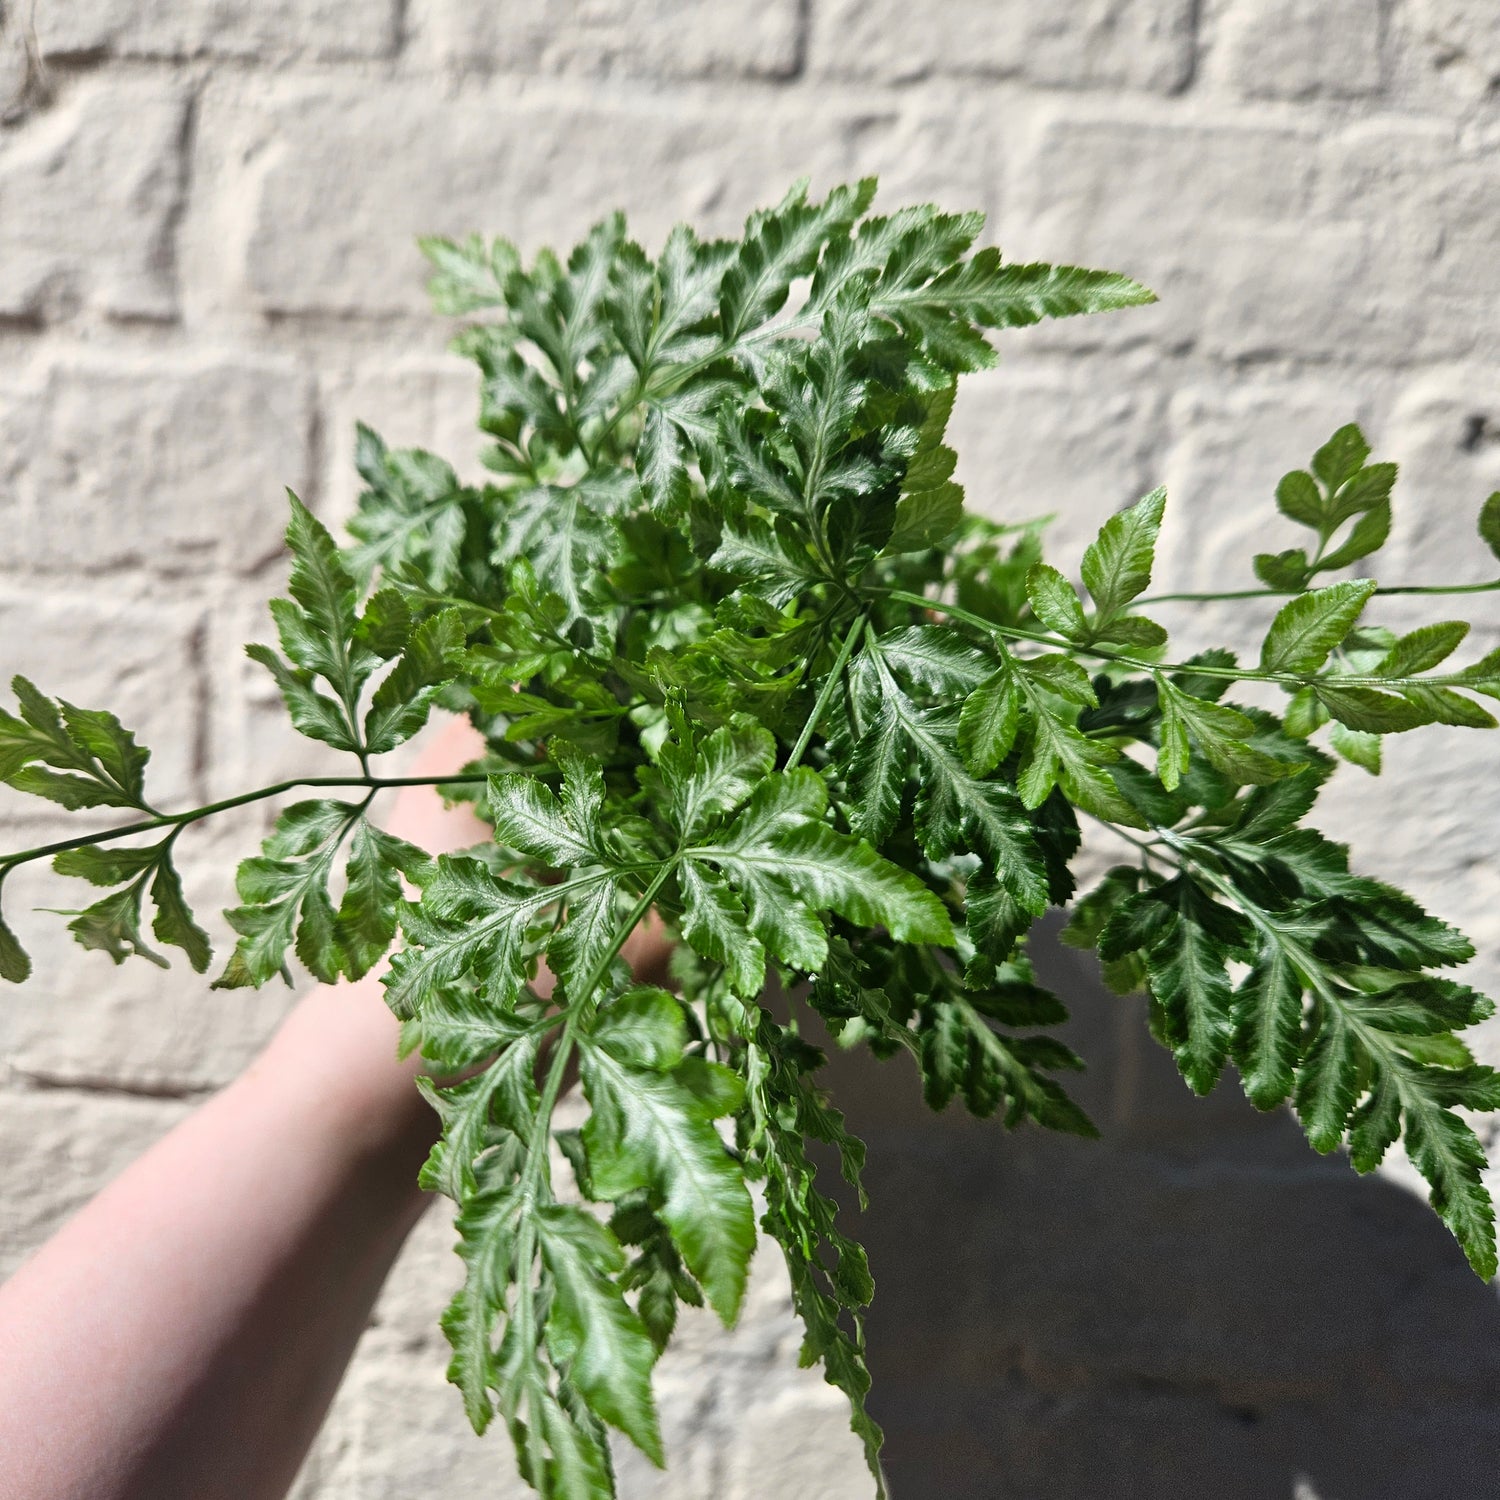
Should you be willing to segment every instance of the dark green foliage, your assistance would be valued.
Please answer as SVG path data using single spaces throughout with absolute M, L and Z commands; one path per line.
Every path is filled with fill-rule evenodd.
M 19 718 L 0 709 L 0 779 L 17 790 L 53 801 L 68 810 L 98 807 L 128 808 L 149 814 L 153 811 L 144 799 L 144 770 L 150 756 L 110 713 L 80 709 L 62 700 L 51 702 L 23 677 L 16 676 L 11 685 L 18 702 Z
M 71 810 L 106 807 L 137 811 L 154 824 L 159 816 L 145 799 L 144 773 L 150 755 L 112 714 L 51 701 L 19 675 L 11 684 L 18 701 L 19 717 L 0 711 L 0 781 Z M 196 971 L 203 972 L 210 960 L 209 942 L 189 912 L 172 858 L 177 829 L 155 844 L 139 848 L 104 847 L 98 840 L 59 850 L 53 863 L 58 872 L 115 890 L 86 908 L 70 912 L 69 929 L 83 947 L 105 951 L 118 964 L 134 954 L 166 967 L 166 961 L 148 945 L 142 933 L 143 905 L 148 893 L 155 909 L 152 931 L 161 943 L 181 948 Z M 0 977 L 15 983 L 30 976 L 30 961 L 9 927 L 0 919 Z M 16 861 L 0 856 L 0 887 Z
M 1370 451 L 1361 431 L 1353 424 L 1340 429 L 1313 457 L 1310 472 L 1298 470 L 1283 476 L 1275 496 L 1282 515 L 1315 532 L 1317 540 L 1311 558 L 1304 549 L 1292 549 L 1276 554 L 1258 554 L 1254 560 L 1255 573 L 1269 588 L 1292 591 L 1305 589 L 1317 573 L 1343 568 L 1378 551 L 1388 537 L 1391 521 L 1391 493 L 1398 473 L 1395 463 L 1367 464 Z M 1348 524 L 1349 528 L 1337 546 L 1333 539 Z
M 1334 762 L 1311 739 L 1374 771 L 1382 736 L 1429 723 L 1488 727 L 1500 662 L 1447 667 L 1468 626 L 1438 621 L 1399 637 L 1368 621 L 1375 583 L 1313 580 L 1377 552 L 1389 527 L 1394 471 L 1348 426 L 1280 485 L 1277 506 L 1318 541 L 1254 561 L 1270 590 L 1292 595 L 1264 632 L 1256 667 L 1219 648 L 1168 661 L 1166 629 L 1144 612 L 1167 496 L 1158 489 L 1110 519 L 1081 558 L 1082 589 L 1041 557 L 1038 524 L 1004 527 L 965 512 L 946 432 L 958 376 L 994 362 L 988 331 L 1151 300 L 1125 277 L 972 252 L 981 219 L 922 207 L 873 218 L 870 181 L 812 200 L 801 185 L 729 243 L 677 228 L 654 259 L 610 216 L 564 261 L 544 251 L 528 268 L 505 242 L 425 240 L 439 311 L 480 317 L 456 342 L 479 368 L 487 482 L 463 486 L 445 461 L 357 433 L 362 493 L 346 550 L 293 498 L 289 597 L 272 603 L 280 650 L 255 646 L 299 730 L 351 756 L 345 794 L 294 801 L 238 876 L 237 945 L 219 985 L 262 984 L 298 961 L 322 980 L 365 974 L 394 946 L 385 995 L 433 1072 L 420 1085 L 444 1124 L 421 1181 L 454 1198 L 466 1281 L 444 1318 L 454 1379 L 477 1429 L 502 1416 L 529 1484 L 569 1500 L 613 1493 L 608 1427 L 664 1461 L 650 1375 L 685 1303 L 736 1318 L 759 1225 L 783 1250 L 812 1361 L 841 1389 L 876 1470 L 861 1317 L 874 1288 L 807 1146 L 833 1147 L 856 1195 L 863 1153 L 815 1082 L 823 1057 L 802 1033 L 811 1011 L 841 1044 L 908 1056 L 929 1102 L 1086 1136 L 1096 1132 L 1056 1079 L 1082 1063 L 1050 1032 L 1067 1010 L 1036 983 L 1021 946 L 1037 914 L 1072 899 L 1082 813 L 1139 850 L 1076 903 L 1065 940 L 1098 950 L 1113 988 L 1149 991 L 1149 1026 L 1201 1094 L 1233 1064 L 1259 1108 L 1292 1102 L 1316 1150 L 1347 1146 L 1363 1172 L 1400 1139 L 1477 1271 L 1495 1270 L 1494 1232 L 1478 1139 L 1456 1111 L 1500 1105 L 1500 1075 L 1476 1063 L 1457 1034 L 1490 1012 L 1481 995 L 1435 972 L 1466 960 L 1468 943 L 1397 890 L 1349 871 L 1345 851 L 1302 823 Z M 83 946 L 146 955 L 141 903 L 151 895 L 156 939 L 209 961 L 170 862 L 180 828 L 229 804 L 163 815 L 143 801 L 144 753 L 111 716 L 50 701 L 18 678 L 19 717 L 0 712 L 0 780 L 73 809 L 124 808 L 139 821 L 113 832 L 0 858 L 0 875 L 39 855 L 112 892 L 71 923 Z M 457 779 L 495 831 L 493 846 L 434 860 L 369 821 L 379 758 L 417 733 L 435 703 L 470 715 L 489 742 L 485 760 Z M 653 908 L 678 938 L 675 992 L 633 983 L 621 945 Z M 554 1131 L 553 1108 L 574 1065 L 590 1110 L 580 1131 Z M 1289 694 L 1284 716 L 1226 700 L 1235 681 L 1272 682 Z M 19 982 L 30 967 L 12 931 L 0 925 L 0 975 Z M 791 996 L 786 1015 L 761 1002 L 769 980 Z M 1479 531 L 1500 551 L 1494 496 Z

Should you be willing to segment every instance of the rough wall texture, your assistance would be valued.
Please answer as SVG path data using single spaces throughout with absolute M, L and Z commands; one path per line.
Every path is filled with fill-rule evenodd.
M 163 798 L 220 795 L 313 765 L 240 655 L 280 577 L 281 486 L 294 485 L 330 520 L 349 508 L 352 420 L 469 461 L 472 383 L 424 311 L 414 232 L 505 231 L 529 246 L 570 241 L 605 207 L 623 205 L 648 243 L 681 216 L 722 232 L 795 178 L 881 173 L 886 197 L 983 206 L 1010 254 L 1118 267 L 1158 288 L 1159 307 L 1013 337 L 1003 369 L 969 382 L 957 423 L 970 497 L 995 514 L 1059 513 L 1054 548 L 1068 560 L 1108 512 L 1164 479 L 1174 494 L 1164 573 L 1180 587 L 1225 586 L 1263 536 L 1274 479 L 1351 416 L 1406 468 L 1387 574 L 1475 579 L 1494 569 L 1469 532 L 1478 499 L 1500 485 L 1499 12 L 1491 0 L 614 0 L 35 0 L 35 30 L 48 75 L 28 80 L 19 1 L 0 58 L 0 663 L 78 701 L 115 705 L 154 745 Z M 1285 1118 L 1259 1119 L 1230 1091 L 1194 1104 L 1146 1040 L 1137 1005 L 1099 997 L 1072 959 L 1039 940 L 1039 960 L 1079 1003 L 1078 1041 L 1097 1069 L 1084 1098 L 1110 1135 L 1102 1148 L 923 1118 L 888 1081 L 839 1062 L 874 1162 L 866 1232 L 882 1294 L 870 1337 L 896 1498 L 1116 1496 L 1405 1500 L 1491 1493 L 1500 1437 L 1500 1312 L 1396 1171 L 1373 1183 L 1311 1156 Z M 0 1007 L 0 1272 L 258 1046 L 287 1003 L 64 952 L 55 920 L 24 920 L 44 976 Z M 627 1500 L 870 1493 L 836 1398 L 796 1364 L 783 1284 L 766 1255 L 744 1325 L 731 1337 L 696 1322 L 660 1373 L 673 1466 L 664 1479 L 624 1458 Z M 301 1482 L 301 1500 L 519 1494 L 504 1441 L 472 1439 L 443 1377 L 435 1318 L 455 1263 L 434 1212 L 397 1270 Z M 1436 730 L 1393 748 L 1381 783 L 1347 778 L 1322 819 L 1374 870 L 1400 877 L 1481 941 L 1480 981 L 1500 977 L 1500 872 L 1491 828 L 1500 807 L 1487 740 Z M 258 827 L 249 817 L 195 845 L 191 893 L 212 908 Z M 6 844 L 46 829 L 12 800 L 0 807 Z M 1418 791 L 1418 761 L 1436 754 L 1450 770 L 1441 795 Z M 55 903 L 41 877 L 15 892 L 17 908 Z M 1229 625 L 1206 612 L 1181 624 L 1206 642 Z

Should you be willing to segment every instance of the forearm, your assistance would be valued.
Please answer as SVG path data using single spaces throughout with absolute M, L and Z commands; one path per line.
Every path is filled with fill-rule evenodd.
M 165 1137 L 79 1214 L 0 1290 L 0 1469 L 12 1500 L 267 1500 L 283 1495 L 325 1412 L 387 1270 L 425 1203 L 414 1182 L 436 1123 L 409 1080 L 416 1067 L 394 1062 L 395 1024 L 367 983 L 316 992 L 300 1005 L 252 1069 Z
M 85 1208 L 0 1289 L 0 1468 L 4 1500 L 280 1500 L 315 1434 L 389 1267 L 426 1201 L 414 1184 L 438 1122 L 412 1083 L 420 1060 L 396 1061 L 398 1028 L 373 978 L 314 992 L 300 1004 L 248 1072 L 186 1120 Z M 434 851 L 463 847 L 489 834 L 467 808 L 443 809 L 431 792 L 412 792 L 395 802 L 389 830 Z M 470 726 L 455 720 L 439 736 L 417 767 L 446 772 L 483 750 Z M 661 978 L 668 952 L 659 923 L 647 922 L 624 950 L 642 979 Z

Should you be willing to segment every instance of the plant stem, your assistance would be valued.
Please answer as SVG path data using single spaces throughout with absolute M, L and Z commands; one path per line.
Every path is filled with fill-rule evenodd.
M 1171 863 L 1158 851 L 1164 844 L 1166 831 L 1155 825 L 1151 825 L 1151 831 L 1164 836 L 1154 842 L 1143 839 L 1123 826 L 1080 807 L 1078 810 L 1109 832 L 1138 849 L 1145 861 L 1153 861 L 1171 868 Z
M 0 874 L 7 873 L 13 867 L 73 849 L 91 846 L 162 828 L 173 828 L 174 836 L 181 828 L 216 814 L 272 797 L 299 787 L 364 787 L 373 793 L 383 790 L 403 787 L 482 783 L 488 779 L 487 773 L 436 777 L 377 777 L 369 775 L 294 778 L 180 813 L 165 814 L 112 829 L 59 841 L 11 855 L 0 856 Z
M 574 1042 L 576 1023 L 626 941 L 649 910 L 661 888 L 678 862 L 675 856 L 657 867 L 656 873 L 628 914 L 617 927 L 609 946 L 585 977 L 575 993 L 568 997 L 568 1007 L 562 1030 L 550 1061 L 539 1102 L 536 1127 L 528 1144 L 528 1152 L 522 1175 L 523 1192 L 532 1196 L 540 1182 L 541 1164 L 546 1141 L 550 1135 L 550 1122 Z
M 1290 598 L 1306 591 L 1263 588 L 1220 592 L 1178 592 L 1146 596 L 1132 602 L 1137 607 L 1176 602 L 1207 602 L 1265 598 Z M 1500 590 L 1500 578 L 1493 581 L 1475 584 L 1441 585 L 1406 585 L 1378 587 L 1373 591 L 1373 596 L 1411 595 L 1452 595 L 1485 593 Z
M 833 694 L 837 689 L 857 638 L 868 619 L 868 614 L 862 611 L 856 617 L 845 637 L 835 662 L 827 677 L 811 712 L 783 769 L 785 773 L 795 768 L 806 751 Z
M 1154 663 L 1096 646 L 1085 646 L 1058 636 L 1000 625 L 961 607 L 902 590 L 892 589 L 883 591 L 890 599 L 942 614 L 1004 639 L 1022 640 L 1115 662 L 1144 672 L 1167 671 L 1189 672 L 1232 680 L 1255 679 L 1292 682 L 1299 686 L 1304 685 L 1304 679 L 1249 669 L 1216 668 L 1209 666 Z
M 621 948 L 650 907 L 677 862 L 677 856 L 659 866 L 655 875 L 614 934 L 608 949 L 594 965 L 574 995 L 570 996 L 567 1013 L 544 1080 L 521 1174 L 521 1221 L 513 1265 L 518 1300 L 517 1317 L 525 1347 L 531 1347 L 536 1338 L 533 1272 L 537 1251 L 536 1219 L 531 1211 L 542 1189 L 548 1146 L 552 1137 L 551 1122 L 574 1045 L 577 1021 Z
M 1314 674 L 1298 674 L 1250 668 L 1228 668 L 1196 663 L 1153 662 L 1116 651 L 1071 641 L 1062 637 L 997 624 L 960 607 L 901 590 L 884 590 L 885 597 L 948 616 L 1003 639 L 1021 640 L 1116 663 L 1147 674 L 1182 673 L 1233 681 L 1263 681 L 1300 689 L 1321 680 Z M 1340 687 L 1370 687 L 1392 691 L 1408 685 L 1427 687 L 1473 687 L 1473 683 L 1460 673 L 1439 676 L 1406 678 L 1342 675 L 1325 680 Z

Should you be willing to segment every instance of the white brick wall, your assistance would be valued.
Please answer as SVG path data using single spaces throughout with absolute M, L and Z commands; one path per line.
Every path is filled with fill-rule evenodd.
M 317 750 L 292 742 L 238 647 L 262 631 L 288 483 L 331 519 L 348 511 L 353 418 L 471 465 L 471 384 L 424 308 L 413 234 L 479 228 L 564 246 L 617 203 L 650 241 L 681 216 L 722 232 L 794 178 L 882 173 L 888 204 L 915 196 L 984 209 L 1008 254 L 1101 264 L 1139 275 L 1162 294 L 1158 308 L 1016 335 L 998 372 L 973 380 L 956 417 L 970 497 L 998 515 L 1054 512 L 1065 566 L 1106 513 L 1163 478 L 1173 489 L 1165 567 L 1180 588 L 1248 580 L 1245 552 L 1266 542 L 1273 481 L 1341 421 L 1357 417 L 1405 471 L 1388 569 L 1412 580 L 1486 576 L 1470 518 L 1500 477 L 1500 12 L 1490 0 L 550 0 L 465 5 L 459 0 L 36 0 L 35 23 L 51 86 L 21 102 L 20 2 L 0 48 L 0 537 L 0 663 L 77 700 L 115 705 L 148 734 L 164 796 L 220 794 L 315 763 Z M 925 1119 L 895 1089 L 840 1061 L 873 1153 L 870 1239 L 882 1296 L 870 1336 L 897 1497 L 1447 1496 L 1490 1492 L 1500 1424 L 1497 1312 L 1427 1214 L 1390 1181 L 1359 1183 L 1229 1097 L 1189 1102 L 1128 1004 L 1095 998 L 1068 957 L 1051 955 L 1055 983 L 1080 997 L 1079 1041 L 1097 1066 L 1085 1099 L 1111 1136 L 1098 1148 Z M 202 1091 L 234 1075 L 277 1021 L 284 995 L 208 994 L 200 981 L 64 951 L 45 874 L 12 892 L 44 977 L 0 999 L 0 1269 L 7 1268 Z M 867 1494 L 839 1407 L 796 1362 L 782 1283 L 765 1255 L 745 1324 L 729 1338 L 695 1322 L 660 1372 L 672 1466 L 665 1480 L 623 1458 L 627 1500 Z M 473 1441 L 443 1381 L 435 1318 L 453 1264 L 434 1213 L 397 1270 L 298 1491 L 303 1500 L 520 1494 L 503 1440 Z M 1483 941 L 1477 977 L 1495 987 L 1500 909 L 1491 741 L 1434 732 L 1392 748 L 1388 776 L 1335 789 L 1323 822 Z M 193 845 L 192 894 L 219 905 L 258 823 L 248 818 Z M 29 840 L 48 825 L 7 799 L 0 837 Z M 1442 795 L 1420 791 L 1417 772 L 1438 755 L 1453 769 Z M 1183 633 L 1215 638 L 1232 616 L 1183 612 Z

